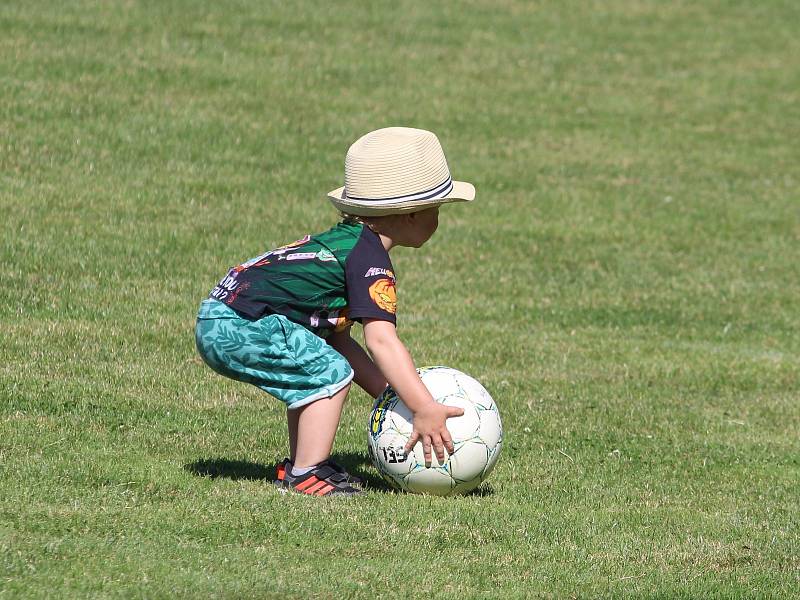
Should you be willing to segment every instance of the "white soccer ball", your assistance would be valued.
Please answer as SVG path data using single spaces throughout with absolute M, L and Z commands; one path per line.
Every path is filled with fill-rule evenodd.
M 413 414 L 390 386 L 377 398 L 371 414 L 368 431 L 368 447 L 372 462 L 383 478 L 394 487 L 408 492 L 447 496 L 467 493 L 484 481 L 496 464 L 502 445 L 502 426 L 499 411 L 491 396 L 477 380 L 457 370 L 441 366 L 416 369 L 436 402 L 464 409 L 463 416 L 448 418 L 446 425 L 453 439 L 454 451 L 451 455 L 446 454 L 444 463 L 440 464 L 434 452 L 430 467 L 426 467 L 422 445 L 419 441 L 409 454 L 405 455 L 404 448 L 412 433 Z

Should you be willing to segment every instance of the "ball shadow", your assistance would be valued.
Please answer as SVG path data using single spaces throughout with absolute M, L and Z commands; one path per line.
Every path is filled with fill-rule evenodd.
M 494 496 L 495 492 L 493 488 L 490 484 L 484 483 L 476 488 L 465 494 L 465 496 L 470 497 L 489 497 Z

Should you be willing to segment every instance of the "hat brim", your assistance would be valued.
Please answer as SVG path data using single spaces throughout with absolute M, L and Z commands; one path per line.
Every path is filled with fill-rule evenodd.
M 383 204 L 377 205 L 369 201 L 347 199 L 344 186 L 336 189 L 328 193 L 328 197 L 331 202 L 339 211 L 358 216 L 379 216 L 404 213 L 416 212 L 442 204 L 454 202 L 468 202 L 474 200 L 475 194 L 475 188 L 471 183 L 453 180 L 453 188 L 445 197 L 441 198 L 402 202 L 395 204 Z

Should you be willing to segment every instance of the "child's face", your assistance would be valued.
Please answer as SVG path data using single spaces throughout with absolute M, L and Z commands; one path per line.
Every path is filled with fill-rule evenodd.
M 438 228 L 438 223 L 439 207 L 434 207 L 419 212 L 411 213 L 408 217 L 411 227 L 409 227 L 409 238 L 404 245 L 415 247 L 419 247 L 429 240 Z
M 419 247 L 429 240 L 435 232 L 438 226 L 438 216 L 439 206 L 414 213 L 404 213 L 375 218 L 370 221 L 370 227 L 381 236 L 387 250 L 394 246 Z

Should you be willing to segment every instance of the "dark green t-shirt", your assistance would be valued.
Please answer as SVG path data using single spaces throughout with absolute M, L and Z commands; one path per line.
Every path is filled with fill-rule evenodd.
M 324 337 L 329 331 L 338 331 L 363 318 L 374 318 L 396 323 L 396 298 L 395 277 L 389 256 L 377 234 L 362 224 L 341 223 L 324 233 L 305 237 L 290 244 L 267 252 L 231 269 L 210 293 L 209 297 L 225 303 L 247 318 L 257 319 L 270 314 L 280 314 Z

